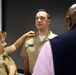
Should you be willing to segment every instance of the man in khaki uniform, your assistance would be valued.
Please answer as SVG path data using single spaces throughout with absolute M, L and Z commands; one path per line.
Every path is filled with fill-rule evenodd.
M 33 70 L 33 68 L 34 66 L 40 51 L 42 47 L 45 43 L 46 41 L 55 37 L 56 36 L 58 36 L 56 34 L 52 33 L 53 32 L 49 30 L 49 26 L 51 22 L 50 15 L 48 14 L 49 13 L 44 10 L 44 9 L 40 9 L 40 11 L 39 9 L 36 15 L 36 19 L 35 19 L 37 30 L 38 28 L 38 31 L 34 37 L 27 38 L 24 43 L 23 48 L 21 54 L 22 57 L 24 57 L 24 71 L 25 75 L 29 75 L 32 74 Z
M 10 56 L 9 55 L 13 54 L 21 45 L 24 41 L 25 38 L 29 36 L 34 36 L 34 32 L 31 31 L 27 33 L 22 36 L 13 44 L 11 46 L 5 47 L 7 44 L 5 41 L 6 36 L 6 32 L 0 32 L 0 75 L 18 75 L 17 70 L 17 68 L 14 62 Z

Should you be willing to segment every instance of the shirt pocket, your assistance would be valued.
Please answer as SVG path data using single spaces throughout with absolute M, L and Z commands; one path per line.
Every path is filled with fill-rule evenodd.
M 27 44 L 26 46 L 27 50 L 25 51 L 30 52 L 34 52 L 35 51 L 35 47 L 34 44 Z

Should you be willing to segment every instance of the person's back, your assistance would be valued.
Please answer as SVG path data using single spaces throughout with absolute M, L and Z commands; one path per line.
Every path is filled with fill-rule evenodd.
M 76 57 L 76 29 L 75 29 L 73 30 L 72 30 L 68 32 L 65 34 L 60 35 L 54 39 L 52 40 L 50 40 L 50 41 L 52 48 L 53 55 L 54 65 L 55 71 L 55 75 L 76 75 L 76 59 L 75 61 Z
M 62 34 L 51 40 L 50 39 L 51 48 L 52 46 L 53 57 L 54 63 L 55 75 L 76 75 L 76 4 L 75 4 L 71 6 L 68 11 L 66 17 L 67 24 L 69 29 L 71 28 L 71 30 L 63 34 Z

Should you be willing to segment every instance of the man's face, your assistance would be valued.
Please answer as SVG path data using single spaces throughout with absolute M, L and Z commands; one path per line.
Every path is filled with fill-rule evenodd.
M 51 20 L 47 18 L 47 13 L 43 11 L 41 11 L 36 14 L 36 19 L 35 20 L 36 26 L 38 30 L 44 30 L 49 27 L 50 21 Z

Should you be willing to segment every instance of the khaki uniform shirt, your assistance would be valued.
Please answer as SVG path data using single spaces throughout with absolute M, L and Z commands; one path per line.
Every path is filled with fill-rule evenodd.
M 10 50 L 11 52 L 10 47 L 8 50 L 7 48 L 3 54 L 0 54 L 0 75 L 8 75 L 9 73 L 8 72 L 7 65 L 8 65 L 12 64 L 16 66 L 14 62 L 10 56 L 9 55 Z M 16 75 L 18 75 L 17 70 L 15 74 Z
M 58 35 L 54 34 L 50 31 L 49 32 L 49 33 L 47 37 L 41 42 L 39 38 L 38 34 L 34 37 L 27 38 L 24 43 L 21 54 L 22 57 L 27 57 L 29 60 L 29 72 L 32 73 L 33 72 L 33 68 L 34 66 L 40 51 L 42 47 L 45 43 L 46 41 L 55 37 L 56 36 Z

